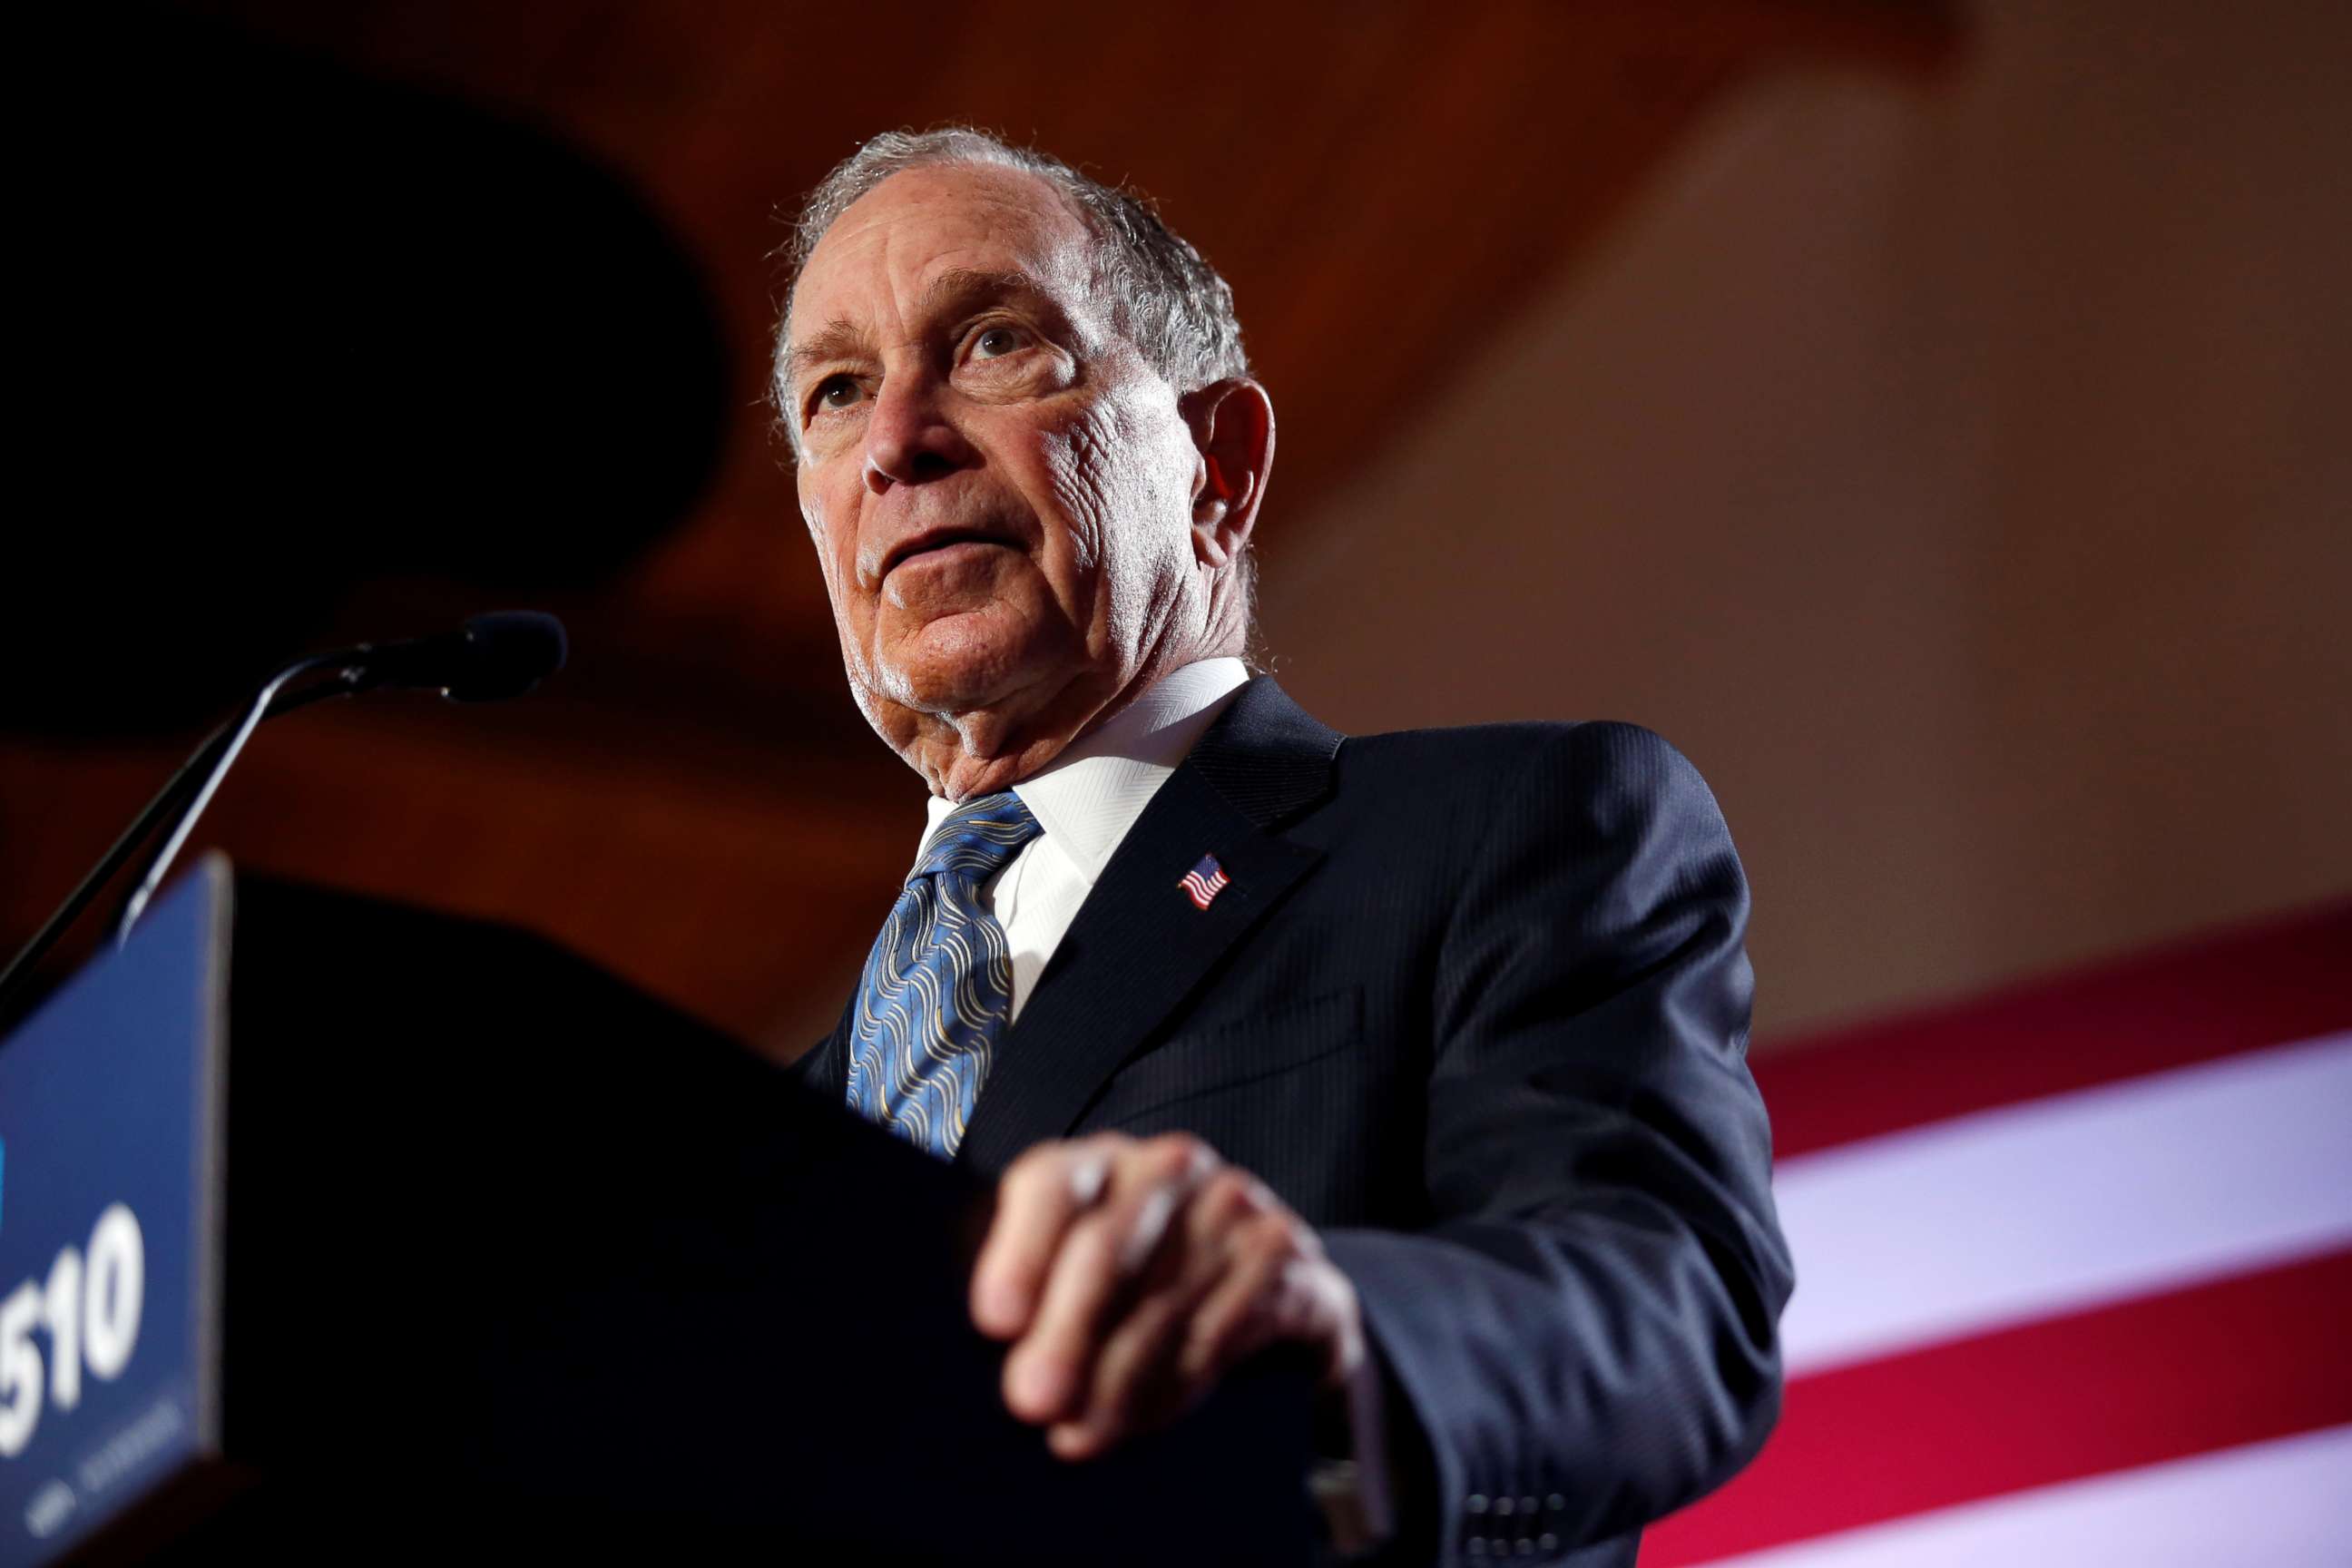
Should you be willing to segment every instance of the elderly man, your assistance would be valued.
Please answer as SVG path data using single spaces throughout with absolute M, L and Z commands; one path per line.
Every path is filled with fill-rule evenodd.
M 971 1281 L 973 1319 L 1008 1343 L 1004 1400 L 1076 1461 L 1184 1410 L 1240 1360 L 1281 1340 L 1310 1346 L 1327 1374 L 1331 1457 L 1356 1467 L 1341 1542 L 1412 1559 L 1632 1563 L 1641 1526 L 1720 1481 L 1757 1449 L 1778 1407 L 1777 1319 L 1792 1280 L 1768 1192 L 1768 1123 L 1743 1060 L 1750 998 L 1742 873 L 1711 797 L 1690 766 L 1654 735 L 1624 726 L 1537 724 L 1343 739 L 1248 668 L 1255 527 L 1276 449 L 1272 404 L 1249 373 L 1226 284 L 1139 200 L 973 132 L 880 136 L 832 173 L 801 217 L 774 380 L 854 697 L 932 796 L 918 858 L 836 1030 L 803 1061 L 806 1079 L 932 1153 L 1002 1177 L 997 1212 Z

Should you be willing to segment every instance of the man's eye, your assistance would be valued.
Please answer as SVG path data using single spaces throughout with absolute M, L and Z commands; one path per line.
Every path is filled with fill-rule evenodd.
M 812 395 L 810 406 L 816 411 L 837 410 L 850 405 L 860 395 L 862 390 L 855 379 L 846 375 L 834 375 L 820 383 Z
M 1026 343 L 1024 334 L 1013 328 L 999 326 L 985 330 L 973 341 L 973 357 L 982 359 L 1000 357 L 1016 351 Z

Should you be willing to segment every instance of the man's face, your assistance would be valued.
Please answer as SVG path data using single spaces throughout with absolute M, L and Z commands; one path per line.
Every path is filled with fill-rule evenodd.
M 1118 331 L 1093 276 L 1095 251 L 1084 224 L 1045 181 L 1015 170 L 954 164 L 901 172 L 850 206 L 820 240 L 799 280 L 787 327 L 786 412 L 799 434 L 799 501 L 821 558 L 853 690 L 877 729 L 904 753 L 918 728 L 983 710 L 1012 716 L 1096 710 L 1124 689 L 1176 629 L 1197 625 L 1207 589 L 1194 555 L 1190 516 L 1201 461 L 1172 389 Z

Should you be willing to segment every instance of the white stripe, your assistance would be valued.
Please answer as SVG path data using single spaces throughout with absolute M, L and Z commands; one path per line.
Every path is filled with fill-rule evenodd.
M 1714 1562 L 1710 1568 L 2079 1568 L 2093 1564 L 2131 1564 L 2133 1568 L 2213 1568 L 2217 1565 L 2260 1564 L 2263 1568 L 2340 1568 L 2352 1555 L 2352 1426 L 2339 1427 L 2021 1492 Z
M 2352 1246 L 2352 1031 L 1952 1120 L 1787 1161 L 1775 1174 L 1775 1194 L 1798 1268 L 1799 1288 L 1780 1330 L 1789 1372 L 1797 1374 Z

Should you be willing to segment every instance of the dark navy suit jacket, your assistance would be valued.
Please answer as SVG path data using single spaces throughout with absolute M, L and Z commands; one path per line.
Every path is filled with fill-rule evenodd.
M 998 1049 L 957 1160 L 992 1173 L 1034 1142 L 1098 1131 L 1190 1131 L 1258 1175 L 1316 1227 L 1358 1289 L 1387 1383 L 1404 1528 L 1392 1559 L 1631 1564 L 1642 1525 L 1716 1486 L 1756 1452 L 1779 1409 L 1778 1318 L 1793 1279 L 1769 1194 L 1768 1120 L 1744 1060 L 1751 997 L 1745 881 L 1713 797 L 1690 764 L 1652 732 L 1622 724 L 1525 724 L 1341 738 L 1262 678 L 1246 686 L 1158 793 L 1115 854 Z M 846 1044 L 839 1030 L 805 1061 L 810 1082 L 844 1094 Z M 1203 911 L 1178 884 L 1205 853 L 1216 856 L 1231 882 Z

